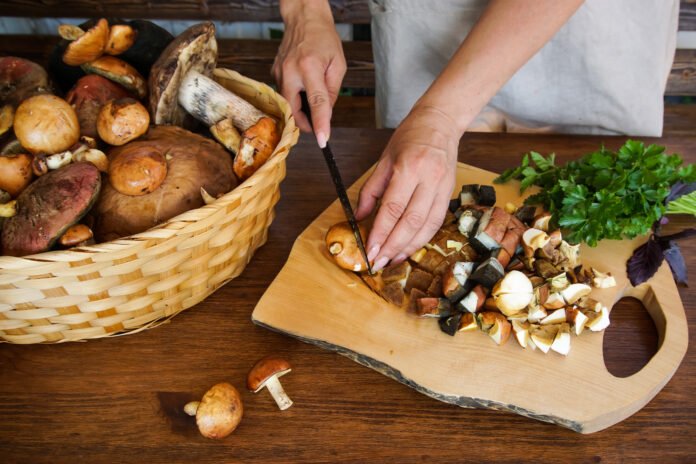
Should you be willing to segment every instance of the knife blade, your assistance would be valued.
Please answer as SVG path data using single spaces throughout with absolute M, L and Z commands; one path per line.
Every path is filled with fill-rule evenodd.
M 363 258 L 367 264 L 369 275 L 374 274 L 368 259 L 364 243 L 348 196 L 334 157 L 328 141 L 323 149 L 321 149 L 328 168 L 339 199 L 344 211 L 346 217 L 356 239 L 357 244 Z M 312 123 L 310 106 L 307 97 L 306 92 L 300 91 L 301 105 L 301 109 L 306 116 L 312 129 L 314 129 Z

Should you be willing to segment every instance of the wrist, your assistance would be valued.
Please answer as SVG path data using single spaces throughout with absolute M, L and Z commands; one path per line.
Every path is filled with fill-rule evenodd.
M 431 103 L 426 100 L 421 99 L 414 105 L 407 118 L 414 120 L 419 120 L 432 130 L 458 141 L 464 133 L 468 124 L 463 124 L 459 122 L 457 118 L 437 105 Z
M 333 17 L 328 0 L 280 0 L 280 13 L 284 23 L 287 25 L 294 24 L 303 19 L 313 16 L 323 17 L 330 20 L 333 25 Z

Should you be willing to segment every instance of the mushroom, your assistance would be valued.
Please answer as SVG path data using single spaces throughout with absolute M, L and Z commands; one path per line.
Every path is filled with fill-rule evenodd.
M 505 344 L 510 336 L 511 330 L 511 324 L 501 313 L 485 311 L 478 315 L 479 325 L 482 331 L 488 335 L 499 345 Z
M 546 325 L 548 326 L 535 327 L 530 330 L 530 339 L 534 344 L 537 347 L 544 353 L 548 353 L 554 341 L 559 329 L 559 325 Z
M 16 198 L 29 184 L 33 178 L 32 165 L 32 156 L 28 154 L 19 154 L 15 155 L 0 155 L 0 189 L 8 193 L 11 197 Z
M 567 317 L 565 308 L 561 308 L 554 311 L 546 317 L 541 320 L 539 324 L 544 325 L 557 324 L 565 322 Z
M 147 95 L 147 83 L 140 73 L 132 66 L 121 59 L 108 55 L 104 55 L 97 59 L 81 65 L 84 72 L 88 74 L 96 74 L 116 82 L 136 95 L 141 99 Z
M 570 329 L 568 323 L 561 323 L 555 336 L 553 342 L 550 349 L 562 355 L 567 356 L 570 350 L 571 344 Z
M 79 34 L 77 26 L 58 27 L 62 38 L 71 41 L 67 47 L 63 55 L 63 62 L 68 65 L 73 66 L 78 66 L 96 59 L 100 57 L 104 52 L 109 36 L 109 26 L 107 20 L 102 18 L 97 22 L 95 26 L 82 34 Z
M 511 315 L 516 313 L 527 307 L 534 296 L 532 284 L 528 277 L 520 271 L 509 271 L 493 288 L 492 295 L 495 299 L 496 305 L 501 312 L 506 315 Z
M 14 129 L 15 134 L 21 145 L 33 154 L 41 153 L 52 154 L 66 151 L 79 140 L 80 130 L 77 116 L 73 108 L 64 100 L 56 96 L 45 94 L 40 94 L 27 99 L 20 104 L 15 114 Z
M 108 39 L 103 52 L 110 55 L 120 55 L 126 51 L 135 43 L 137 32 L 132 26 L 125 24 L 117 24 L 110 27 Z
M 533 257 L 536 250 L 544 247 L 550 240 L 549 236 L 544 230 L 533 228 L 529 228 L 522 234 L 522 243 L 524 252 L 526 257 Z
M 543 212 L 534 217 L 532 224 L 532 227 L 546 232 L 549 230 L 549 227 L 552 216 L 549 212 Z
M 560 292 L 553 292 L 549 294 L 549 295 L 546 301 L 541 305 L 547 309 L 554 310 L 562 308 L 566 306 L 566 301 Z
M 100 108 L 110 100 L 119 99 L 132 96 L 125 88 L 106 78 L 95 74 L 90 74 L 80 78 L 68 93 L 66 97 L 66 101 L 71 104 L 76 111 L 80 127 L 80 131 L 83 136 L 88 136 L 94 138 L 98 137 L 97 126 L 97 120 Z
M 476 330 L 478 326 L 475 316 L 471 313 L 466 313 L 462 315 L 459 323 L 458 332 L 464 332 Z
M 22 101 L 37 94 L 50 93 L 50 88 L 48 75 L 42 66 L 36 63 L 22 58 L 11 56 L 0 57 L 0 107 L 4 107 L 8 105 L 13 108 L 19 106 Z
M 13 125 L 14 119 L 14 107 L 9 104 L 0 107 L 0 138 L 11 129 Z
M 610 288 L 616 286 L 616 281 L 614 277 L 609 273 L 603 273 L 599 271 L 594 268 L 591 268 L 592 274 L 593 275 L 592 284 L 597 288 Z
M 242 98 L 218 84 L 209 77 L 215 68 L 217 59 L 217 43 L 215 39 L 215 29 L 213 23 L 208 22 L 195 25 L 183 32 L 167 47 L 153 66 L 149 81 L 150 97 L 150 111 L 156 124 L 182 125 L 187 112 L 210 128 L 224 119 L 231 119 L 235 126 L 242 131 L 242 139 L 234 164 L 235 174 L 242 180 L 246 179 L 262 165 L 272 153 L 280 138 L 279 128 L 275 120 Z
M 51 155 L 39 154 L 33 157 L 32 166 L 33 173 L 37 176 L 42 176 L 51 170 L 55 170 L 74 162 L 86 161 L 93 164 L 102 172 L 107 172 L 108 168 L 108 160 L 105 154 L 96 148 L 96 140 L 86 136 L 80 138 L 80 142 L 76 144 L 69 150 Z
M 589 295 L 591 291 L 591 287 L 585 284 L 577 283 L 576 284 L 572 284 L 567 287 L 560 292 L 563 298 L 567 304 L 572 304 L 576 302 L 581 298 Z
M 559 246 L 559 251 L 566 262 L 563 264 L 569 269 L 573 269 L 580 264 L 579 254 L 580 256 L 580 244 L 575 245 L 571 245 L 563 239 Z
M 210 127 L 210 131 L 217 141 L 221 143 L 228 150 L 234 155 L 237 155 L 242 141 L 241 135 L 234 126 L 232 120 L 228 118 L 225 118 Z
M 186 211 L 203 206 L 204 202 L 200 192 L 201 186 L 213 197 L 229 192 L 237 185 L 232 169 L 232 162 L 228 153 L 217 143 L 210 139 L 173 126 L 158 126 L 150 128 L 146 134 L 128 144 L 109 149 L 109 181 L 104 183 L 100 198 L 94 209 L 95 217 L 94 232 L 98 243 L 142 232 Z M 144 188 L 151 190 L 155 185 L 148 183 L 153 180 L 142 168 L 144 162 L 148 166 L 160 164 L 163 158 L 166 162 L 166 175 L 159 186 L 150 192 L 137 197 L 122 193 L 118 189 L 125 190 L 118 181 L 120 168 L 127 168 L 123 174 L 126 180 L 135 173 L 145 174 L 145 182 L 132 187 L 135 193 Z M 136 160 L 135 171 L 129 164 L 116 161 L 122 157 Z
M 123 98 L 116 100 L 111 100 L 103 106 L 99 112 L 97 120 L 97 130 L 100 138 L 105 142 L 111 145 L 118 146 L 123 145 L 137 138 L 146 132 L 148 128 L 150 120 L 149 114 L 147 110 L 141 103 L 134 99 L 130 98 Z
M 255 393 L 266 387 L 276 402 L 280 410 L 285 410 L 292 406 L 293 402 L 286 394 L 278 378 L 292 371 L 291 366 L 286 360 L 273 356 L 267 356 L 256 363 L 249 372 L 247 380 L 247 387 Z
M 610 324 L 609 313 L 608 309 L 604 306 L 602 306 L 599 312 L 590 312 L 586 313 L 588 320 L 585 325 L 592 331 L 601 331 L 607 328 Z
M 200 432 L 204 437 L 214 439 L 221 439 L 232 433 L 240 423 L 243 415 L 243 406 L 240 395 L 236 388 L 229 383 L 223 382 L 215 385 L 206 392 L 200 401 L 190 402 L 184 406 L 184 411 L 189 415 L 196 417 L 196 423 Z
M 0 218 L 10 218 L 16 215 L 17 211 L 16 200 L 10 200 L 0 204 Z
M 573 307 L 569 307 L 571 308 L 566 308 L 566 320 L 573 325 L 574 332 L 578 337 L 584 331 L 585 325 L 589 318 L 581 311 Z
M 362 272 L 367 270 L 367 265 L 358 246 L 356 238 L 350 225 L 347 221 L 335 224 L 328 230 L 325 239 L 328 250 L 339 267 L 356 272 Z M 359 224 L 359 228 L 362 239 L 366 241 L 366 232 L 362 224 Z
M 75 224 L 67 229 L 64 234 L 60 237 L 59 242 L 63 247 L 74 247 L 85 243 L 92 239 L 93 234 L 90 228 L 83 224 Z
M 522 348 L 526 348 L 529 344 L 530 337 L 529 330 L 530 325 L 528 322 L 516 320 L 512 320 L 512 329 L 514 333 L 516 339 Z

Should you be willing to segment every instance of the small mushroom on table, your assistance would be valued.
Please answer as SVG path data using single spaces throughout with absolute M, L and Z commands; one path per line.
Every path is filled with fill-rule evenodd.
M 234 126 L 242 131 L 241 141 L 235 157 L 234 166 L 235 174 L 242 180 L 248 178 L 269 158 L 280 139 L 280 134 L 277 121 L 248 102 L 211 79 L 217 60 L 217 45 L 214 25 L 209 22 L 194 25 L 178 36 L 162 53 L 152 68 L 149 80 L 150 109 L 155 125 L 183 125 L 187 112 L 210 128 L 229 118 Z M 219 125 L 214 132 L 215 134 L 221 129 Z
M 266 387 L 276 402 L 280 410 L 285 410 L 291 407 L 293 402 L 287 395 L 278 379 L 291 371 L 291 365 L 285 360 L 281 358 L 273 356 L 269 356 L 260 360 L 253 366 L 248 375 L 247 382 L 248 389 L 256 393 Z
M 224 438 L 233 432 L 241 421 L 243 414 L 243 405 L 239 393 L 233 385 L 223 382 L 215 385 L 206 392 L 201 400 L 188 403 L 184 406 L 184 410 L 188 415 L 195 416 L 197 425 L 201 434 L 206 438 L 219 439 Z

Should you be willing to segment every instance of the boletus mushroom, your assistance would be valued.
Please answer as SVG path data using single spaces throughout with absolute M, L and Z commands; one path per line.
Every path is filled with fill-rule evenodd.
M 14 132 L 21 145 L 33 154 L 43 153 L 50 154 L 58 153 L 67 150 L 78 141 L 80 134 L 79 123 L 74 109 L 64 100 L 53 95 L 45 94 L 39 94 L 24 100 L 17 109 L 14 121 Z
M 135 139 L 143 134 L 147 131 L 150 120 L 149 114 L 146 108 L 139 102 L 132 98 L 120 98 L 122 99 L 112 100 L 103 105 L 98 114 L 97 121 L 97 130 L 100 138 L 108 144 L 116 146 L 123 145 Z
M 94 203 L 99 194 L 101 185 L 101 174 L 93 164 L 86 162 L 78 162 L 48 173 L 31 183 L 17 198 L 17 214 L 5 221 L 2 231 L 2 240 L 3 254 L 13 256 L 21 256 L 48 251 L 68 228 L 79 221 Z
M 200 192 L 202 187 L 214 197 L 231 191 L 236 185 L 229 154 L 215 141 L 174 126 L 155 126 L 138 139 L 119 147 L 112 148 L 108 153 L 110 161 L 108 181 L 104 183 L 103 191 L 94 210 L 96 218 L 94 231 L 97 241 L 101 242 L 142 232 L 186 211 L 203 206 L 204 202 Z M 118 179 L 131 179 L 138 178 L 136 185 L 129 186 L 137 193 L 147 188 L 143 195 L 135 196 L 122 192 L 124 184 Z M 159 181 L 161 174 L 146 173 L 143 166 L 151 168 L 162 164 L 162 158 L 166 164 L 166 175 L 159 186 L 154 185 Z
M 266 387 L 276 402 L 280 410 L 285 410 L 292 406 L 293 402 L 287 395 L 278 379 L 291 371 L 291 365 L 284 359 L 274 356 L 267 356 L 256 363 L 249 372 L 247 380 L 247 385 L 250 390 L 256 393 Z
M 119 84 L 135 94 L 139 98 L 144 98 L 147 94 L 147 83 L 141 74 L 132 66 L 125 61 L 114 56 L 104 55 L 97 59 L 89 62 L 82 65 L 82 69 L 88 74 L 96 74 L 111 80 Z
M 358 246 L 356 238 L 350 225 L 347 221 L 334 224 L 327 232 L 325 239 L 326 245 L 329 252 L 339 267 L 355 272 L 362 272 L 368 269 L 367 265 Z M 366 232 L 363 224 L 358 224 L 361 236 L 364 242 L 366 241 Z
M 225 119 L 231 119 L 235 127 L 242 131 L 242 138 L 234 163 L 235 174 L 242 180 L 248 178 L 270 157 L 280 138 L 280 133 L 276 120 L 255 107 L 250 103 L 222 86 L 210 78 L 216 65 L 217 57 L 217 43 L 215 39 L 215 29 L 213 23 L 208 22 L 195 25 L 183 32 L 167 47 L 153 66 L 149 79 L 150 109 L 155 124 L 183 125 L 186 112 L 210 128 Z
M 0 189 L 6 192 L 13 198 L 17 197 L 29 184 L 33 178 L 32 165 L 32 156 L 28 154 L 18 154 L 16 155 L 0 155 Z
M 63 55 L 63 62 L 68 65 L 73 66 L 77 66 L 94 60 L 100 57 L 104 52 L 109 36 L 109 26 L 107 20 L 102 18 L 98 20 L 96 24 L 88 30 L 84 31 L 76 26 L 63 26 L 59 27 L 59 33 L 63 39 L 70 41 Z
M 239 393 L 235 387 L 228 383 L 224 382 L 215 385 L 206 392 L 200 401 L 187 403 L 184 407 L 184 411 L 189 415 L 195 415 L 198 428 L 203 437 L 214 439 L 221 439 L 231 434 L 237 427 L 241 421 L 243 414 L 243 405 Z
M 126 98 L 132 96 L 126 89 L 112 81 L 96 74 L 90 74 L 79 79 L 75 85 L 69 92 L 66 97 L 67 102 L 72 105 L 77 114 L 81 133 L 84 136 L 88 136 L 94 138 L 98 138 L 97 125 L 97 120 L 99 112 L 103 106 L 110 100 Z
M 12 56 L 0 57 L 0 107 L 7 105 L 16 108 L 23 101 L 32 96 L 45 93 L 50 93 L 51 90 L 47 73 L 41 66 L 31 61 L 25 59 Z

